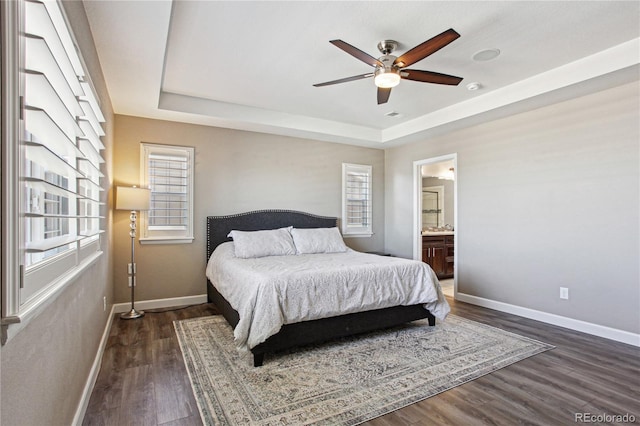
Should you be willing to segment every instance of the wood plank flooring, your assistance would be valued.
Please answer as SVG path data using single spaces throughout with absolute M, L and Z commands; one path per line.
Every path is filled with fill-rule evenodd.
M 144 317 L 133 320 L 123 320 L 115 315 L 105 350 L 100 371 L 90 399 L 83 423 L 85 425 L 112 425 L 116 426 L 135 425 L 165 425 L 170 426 L 202 424 L 174 329 L 172 321 L 217 314 L 216 308 L 209 303 L 175 310 L 147 310 Z
M 594 415 L 634 415 L 636 424 L 640 424 L 640 349 L 635 347 L 456 301 L 448 297 L 454 314 L 555 345 L 555 349 L 524 360 L 495 372 L 415 404 L 365 423 L 369 426 L 426 425 L 563 425 L 576 424 L 576 412 Z M 84 420 L 83 425 L 202 425 L 173 327 L 174 320 L 217 314 L 210 303 L 159 313 L 148 313 L 138 320 L 122 320 L 115 316 L 99 375 Z M 614 421 L 603 421 L 596 424 L 621 424 Z

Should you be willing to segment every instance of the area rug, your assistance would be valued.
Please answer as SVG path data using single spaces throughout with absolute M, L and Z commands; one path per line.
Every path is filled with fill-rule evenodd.
M 221 315 L 174 322 L 175 328 L 204 425 L 356 425 L 424 399 L 536 354 L 553 348 L 553 346 L 453 315 L 431 328 L 424 319 L 396 328 L 265 356 L 265 366 L 254 368 L 251 357 L 238 351 L 234 345 L 232 329 Z

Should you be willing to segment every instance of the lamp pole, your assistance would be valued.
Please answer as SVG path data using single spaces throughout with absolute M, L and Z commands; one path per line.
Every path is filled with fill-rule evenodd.
M 130 229 L 129 234 L 131 241 L 131 263 L 128 264 L 128 283 L 131 288 L 131 307 L 130 311 L 120 314 L 120 318 L 125 319 L 135 319 L 143 316 L 145 312 L 136 310 L 134 304 L 134 297 L 136 281 L 135 244 L 137 221 L 137 211 L 150 210 L 151 190 L 134 186 L 132 187 L 122 187 L 118 186 L 116 189 L 116 209 L 130 211 Z
M 131 262 L 128 267 L 129 279 L 129 284 L 131 288 L 131 310 L 120 315 L 120 318 L 125 319 L 135 319 L 144 316 L 144 311 L 136 311 L 134 304 L 134 296 L 136 280 L 135 248 L 135 244 L 137 215 L 136 211 L 132 209 L 130 217 L 130 230 L 129 234 L 131 238 Z

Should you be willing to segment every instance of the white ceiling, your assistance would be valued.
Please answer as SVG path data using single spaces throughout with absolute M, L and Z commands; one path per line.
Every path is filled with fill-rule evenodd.
M 318 2 L 294 1 L 128 1 L 83 0 L 115 113 L 293 136 L 382 148 L 429 137 L 441 132 L 533 108 L 638 79 L 640 56 L 640 2 L 588 1 L 510 2 L 506 1 L 430 2 L 336 1 Z M 312 84 L 370 72 L 372 68 L 329 43 L 333 39 L 341 39 L 378 58 L 377 42 L 386 38 L 399 41 L 398 55 L 451 27 L 462 37 L 411 67 L 464 77 L 460 86 L 445 86 L 404 80 L 393 89 L 388 104 L 376 104 L 376 90 L 372 78 L 319 88 Z M 484 62 L 473 61 L 472 56 L 483 49 L 498 49 L 502 52 L 496 59 Z M 478 81 L 482 89 L 470 92 L 465 85 Z M 392 111 L 401 114 L 395 118 L 384 115 Z

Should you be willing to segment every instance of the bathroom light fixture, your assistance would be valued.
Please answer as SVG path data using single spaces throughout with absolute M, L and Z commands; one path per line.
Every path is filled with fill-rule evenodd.
M 454 168 L 452 167 L 451 167 L 446 174 L 446 179 L 449 180 L 454 180 L 455 178 Z
M 382 88 L 391 88 L 397 86 L 399 83 L 401 78 L 398 72 L 391 69 L 379 68 L 375 73 L 374 82 L 377 87 Z
M 437 178 L 444 180 L 455 180 L 455 176 L 454 169 L 452 166 L 451 168 L 449 168 L 447 172 L 445 172 L 440 176 Z

